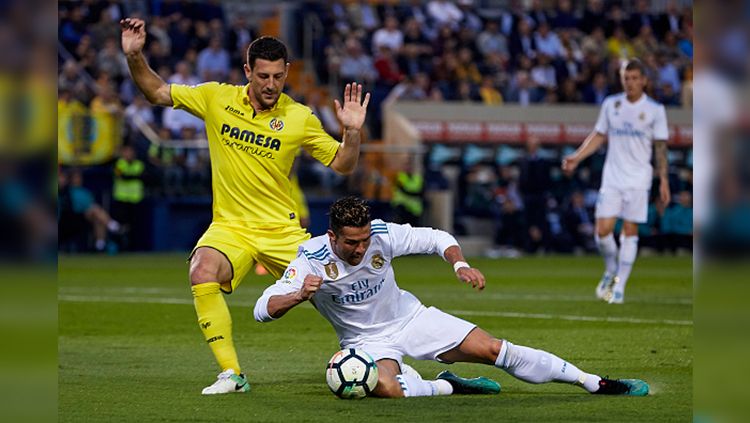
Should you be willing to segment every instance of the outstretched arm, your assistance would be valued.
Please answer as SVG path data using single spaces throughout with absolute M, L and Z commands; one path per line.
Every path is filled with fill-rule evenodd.
M 445 250 L 444 254 L 445 260 L 452 265 L 458 279 L 465 283 L 470 284 L 476 289 L 483 290 L 485 286 L 485 278 L 481 272 L 477 269 L 470 267 L 466 261 L 458 245 L 454 245 Z
M 656 164 L 657 166 L 657 172 L 660 179 L 660 198 L 662 205 L 666 207 L 669 203 L 671 199 L 671 196 L 668 177 L 668 161 L 667 140 L 656 140 L 654 144 Z
M 574 171 L 580 162 L 584 160 L 600 148 L 606 139 L 604 134 L 602 134 L 596 131 L 592 131 L 577 150 L 573 153 L 563 158 L 562 165 L 563 171 L 569 173 Z
M 363 89 L 361 84 L 352 83 L 346 85 L 344 92 L 343 106 L 338 100 L 334 100 L 335 104 L 336 114 L 341 123 L 344 128 L 342 143 L 339 148 L 334 159 L 330 164 L 330 168 L 340 174 L 345 175 L 351 174 L 356 166 L 359 155 L 361 136 L 361 130 L 366 117 L 366 109 L 371 95 L 367 92 L 362 102 L 362 93 Z
M 172 106 L 173 104 L 170 91 L 170 87 L 148 64 L 142 52 L 145 42 L 146 36 L 145 23 L 142 19 L 127 18 L 120 21 L 122 32 L 122 45 L 123 51 L 126 57 L 130 73 L 137 87 L 151 104 L 163 106 Z

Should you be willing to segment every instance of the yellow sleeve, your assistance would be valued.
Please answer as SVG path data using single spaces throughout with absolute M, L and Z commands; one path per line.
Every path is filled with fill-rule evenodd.
M 332 137 L 324 130 L 320 121 L 317 117 L 310 112 L 306 120 L 304 138 L 302 146 L 311 156 L 328 167 L 335 157 L 340 143 Z
M 177 84 L 171 84 L 170 89 L 171 95 L 173 102 L 173 108 L 185 110 L 199 118 L 204 119 L 211 99 L 217 91 L 220 84 L 216 82 L 209 82 L 192 86 Z

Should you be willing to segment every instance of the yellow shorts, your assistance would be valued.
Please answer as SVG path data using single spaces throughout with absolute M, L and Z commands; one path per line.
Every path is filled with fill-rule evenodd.
M 299 245 L 312 236 L 299 226 L 290 226 L 274 228 L 265 228 L 249 227 L 241 223 L 212 222 L 208 229 L 198 241 L 190 256 L 190 259 L 198 247 L 210 247 L 220 252 L 229 260 L 232 270 L 232 278 L 230 283 L 222 283 L 221 290 L 226 293 L 232 293 L 256 263 L 262 264 L 273 277 L 280 278 L 288 265 L 296 256 Z

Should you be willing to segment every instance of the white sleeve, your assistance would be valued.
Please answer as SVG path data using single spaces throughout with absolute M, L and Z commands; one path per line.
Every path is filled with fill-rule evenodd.
M 610 104 L 609 100 L 605 100 L 602 105 L 600 111 L 599 115 L 594 128 L 596 132 L 605 135 L 607 134 L 609 125 L 608 124 L 607 109 L 609 104 Z
M 303 255 L 299 255 L 295 260 L 291 262 L 282 276 L 276 283 L 266 288 L 261 297 L 258 299 L 254 308 L 254 318 L 259 322 L 268 322 L 275 319 L 268 314 L 268 303 L 271 297 L 280 295 L 284 295 L 295 292 L 301 289 L 305 277 L 309 274 L 314 273 L 308 261 Z
M 667 122 L 665 107 L 662 104 L 657 110 L 656 117 L 654 122 L 653 133 L 653 140 L 669 140 L 669 132 Z
M 445 231 L 424 227 L 413 228 L 410 224 L 399 224 L 387 223 L 388 235 L 390 239 L 392 255 L 394 258 L 399 256 L 415 254 L 439 254 L 443 259 L 445 250 L 452 246 L 458 246 L 458 243 L 454 237 Z

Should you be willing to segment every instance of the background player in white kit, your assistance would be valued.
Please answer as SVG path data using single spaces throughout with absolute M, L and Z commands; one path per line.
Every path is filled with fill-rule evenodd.
M 599 149 L 606 139 L 608 144 L 601 186 L 596 206 L 596 241 L 605 262 L 605 271 L 596 289 L 596 296 L 614 305 L 624 303 L 624 290 L 637 255 L 638 245 L 638 224 L 647 222 L 649 192 L 653 177 L 653 169 L 651 163 L 652 151 L 655 150 L 656 165 L 659 178 L 659 199 L 666 208 L 670 200 L 667 153 L 668 131 L 665 108 L 643 92 L 647 82 L 643 64 L 637 60 L 632 60 L 623 65 L 620 71 L 624 92 L 607 97 L 604 101 L 594 129 L 577 150 L 563 159 L 562 169 L 570 174 L 579 163 Z M 623 219 L 619 253 L 613 234 L 614 227 L 618 217 Z
M 265 290 L 254 309 L 255 320 L 266 322 L 279 318 L 292 308 L 308 299 L 332 325 L 338 336 L 341 348 L 359 348 L 369 353 L 377 362 L 379 378 L 373 394 L 382 397 L 402 397 L 459 394 L 497 394 L 500 390 L 498 383 L 486 378 L 464 379 L 446 371 L 440 373 L 436 380 L 425 380 L 402 361 L 404 355 L 420 360 L 435 360 L 447 363 L 472 362 L 493 365 L 522 380 L 532 383 L 558 382 L 575 384 L 592 393 L 616 395 L 647 395 L 649 387 L 646 383 L 638 379 L 612 380 L 583 372 L 573 365 L 550 353 L 514 344 L 493 337 L 472 323 L 443 312 L 434 307 L 425 307 L 414 295 L 398 288 L 391 262 L 398 256 L 413 254 L 438 254 L 452 265 L 458 278 L 481 290 L 485 285 L 485 278 L 479 270 L 472 268 L 465 262 L 457 241 L 448 233 L 430 228 L 415 228 L 371 219 L 369 209 L 365 202 L 354 197 L 347 197 L 334 203 L 330 210 L 330 229 L 326 235 L 316 237 L 302 244 L 296 259 L 292 261 L 281 279 Z

